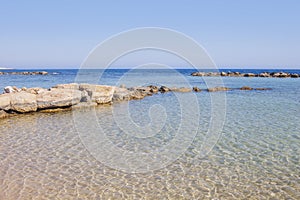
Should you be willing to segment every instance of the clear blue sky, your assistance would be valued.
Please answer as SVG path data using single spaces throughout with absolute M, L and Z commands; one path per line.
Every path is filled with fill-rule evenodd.
M 199 43 L 204 46 L 219 67 L 250 68 L 300 68 L 300 1 L 294 0 L 279 1 L 273 0 L 228 0 L 224 1 L 210 0 L 205 1 L 197 0 L 193 1 L 159 0 L 144 1 L 140 0 L 114 1 L 115 0 L 100 1 L 59 0 L 43 1 L 39 0 L 35 1 L 28 0 L 24 1 L 2 0 L 0 6 L 0 67 L 27 68 L 78 68 L 87 55 L 96 45 L 110 36 L 129 29 L 140 27 L 163 27 L 173 29 L 189 35 Z

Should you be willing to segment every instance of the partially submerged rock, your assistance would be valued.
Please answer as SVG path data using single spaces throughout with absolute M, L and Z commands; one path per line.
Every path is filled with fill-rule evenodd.
M 230 90 L 230 88 L 224 87 L 215 87 L 213 88 L 208 88 L 207 91 L 210 92 L 222 91 L 226 91 Z
M 134 87 L 130 88 L 101 85 L 83 84 L 72 83 L 70 84 L 59 84 L 49 89 L 39 88 L 25 88 L 19 89 L 15 87 L 9 87 L 9 89 L 14 91 L 0 95 L 0 118 L 13 115 L 11 113 L 23 113 L 39 111 L 48 112 L 56 112 L 73 108 L 81 108 L 95 106 L 101 104 L 111 104 L 112 102 L 143 99 L 144 97 L 153 95 L 159 92 L 161 93 L 172 92 L 199 92 L 202 90 L 197 87 L 189 88 L 185 87 L 177 88 L 178 87 L 155 86 L 151 85 L 147 86 Z M 246 86 L 239 88 L 235 88 L 219 87 L 209 88 L 205 91 L 212 92 L 234 90 L 268 90 L 271 88 L 253 88 Z
M 219 72 L 221 73 L 215 72 L 195 72 L 191 73 L 191 76 L 218 76 L 227 77 L 225 76 L 234 77 L 264 77 L 283 78 L 299 78 L 300 76 L 300 74 L 295 73 L 281 72 L 272 72 L 252 73 L 248 73 L 232 72 L 228 71 L 230 72 Z

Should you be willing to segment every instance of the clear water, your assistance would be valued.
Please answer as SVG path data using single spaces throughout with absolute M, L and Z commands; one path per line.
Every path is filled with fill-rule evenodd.
M 180 98 L 185 102 L 191 101 L 191 96 L 187 94 L 176 95 L 171 93 L 155 95 L 141 100 L 120 103 L 92 108 L 55 113 L 34 113 L 1 120 L 0 125 L 0 199 L 300 199 L 300 79 L 254 78 L 244 78 L 224 77 L 223 81 L 226 86 L 235 88 L 246 85 L 253 87 L 269 87 L 273 89 L 269 91 L 230 91 L 226 93 L 226 118 L 221 136 L 208 154 L 204 157 L 198 156 L 205 141 L 212 116 L 211 103 L 212 98 L 218 98 L 225 94 L 221 92 L 212 94 L 206 92 L 194 93 L 196 97 L 200 116 L 182 117 L 181 107 L 186 106 L 191 110 L 198 110 L 191 105 L 181 105 Z M 189 127 L 179 127 L 183 119 L 188 121 L 190 126 L 198 127 L 198 133 L 184 152 L 170 162 L 152 171 L 152 166 L 143 173 L 130 173 L 120 170 L 108 161 L 114 160 L 113 154 L 106 153 L 107 162 L 100 162 L 88 146 L 85 139 L 94 138 L 93 143 L 97 145 L 107 145 L 101 143 L 99 130 L 95 129 L 95 123 L 101 126 L 109 141 L 117 147 L 130 152 L 141 152 L 148 153 L 164 147 L 180 134 L 183 145 L 185 139 L 190 137 Z M 113 85 L 123 83 L 130 86 L 159 82 L 172 86 L 184 86 L 188 83 L 203 88 L 207 87 L 202 77 L 189 77 L 191 70 L 181 70 L 184 79 L 178 78 L 176 74 L 161 70 L 135 71 L 127 76 L 123 75 L 129 70 L 111 70 L 105 73 L 100 83 Z M 49 87 L 59 83 L 74 82 L 77 70 L 53 70 L 60 74 L 45 76 L 0 76 L 0 87 L 11 85 L 31 87 L 36 86 Z M 146 128 L 143 133 L 146 137 L 136 136 L 136 126 L 155 126 L 152 114 L 163 113 L 159 117 L 164 122 L 155 135 L 149 135 Z M 120 124 L 120 120 L 128 111 L 132 123 Z M 77 133 L 82 126 L 87 132 Z M 173 146 L 170 156 L 178 148 Z M 155 159 L 164 163 L 164 157 Z M 214 81 L 215 77 L 209 77 L 207 81 Z

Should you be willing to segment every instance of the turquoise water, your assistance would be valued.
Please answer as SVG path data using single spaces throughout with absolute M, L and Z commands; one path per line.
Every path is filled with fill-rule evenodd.
M 33 113 L 7 119 L 0 120 L 0 199 L 177 199 L 300 199 L 300 114 L 300 79 L 254 78 L 223 77 L 224 86 L 235 88 L 244 86 L 273 88 L 268 91 L 235 91 L 212 93 L 203 92 L 190 94 L 176 94 L 170 93 L 154 95 L 141 100 L 117 103 L 110 105 L 58 113 Z M 215 77 L 202 78 L 189 76 L 191 70 L 182 70 L 179 74 L 166 71 L 135 71 L 125 75 L 126 69 L 105 74 L 100 83 L 114 85 L 124 83 L 129 86 L 140 85 L 159 82 L 169 86 L 184 86 L 188 85 L 206 88 L 205 81 L 219 84 Z M 8 85 L 49 87 L 57 83 L 74 82 L 76 72 L 71 70 L 63 71 L 56 70 L 59 74 L 47 76 L 26 77 L 17 76 L 13 79 L 0 75 L 1 87 Z M 216 99 L 222 99 L 226 93 L 226 100 L 216 102 L 227 106 L 224 114 L 221 106 L 216 106 L 215 113 L 226 116 L 221 134 L 217 136 L 211 144 L 212 149 L 204 156 L 199 156 L 203 151 L 202 147 L 209 143 L 210 135 L 206 132 L 210 129 L 213 112 L 212 102 Z M 111 145 L 122 150 L 119 156 L 108 151 L 112 147 L 103 142 L 103 134 L 110 141 Z M 135 156 L 142 152 L 145 157 L 137 160 L 127 155 L 128 151 Z M 122 168 L 123 157 L 132 167 Z M 169 146 L 179 135 L 180 142 Z M 129 115 L 131 121 L 122 123 Z M 193 98 L 197 99 L 197 105 L 193 103 Z M 148 155 L 153 156 L 153 160 L 149 160 Z M 183 109 L 187 109 L 187 116 Z M 193 137 L 197 128 L 197 134 Z M 168 154 L 162 154 L 165 150 Z

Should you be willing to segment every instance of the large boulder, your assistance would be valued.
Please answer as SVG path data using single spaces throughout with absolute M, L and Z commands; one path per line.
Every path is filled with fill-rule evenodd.
M 36 95 L 24 91 L 20 91 L 22 92 L 14 93 L 10 94 L 10 98 L 11 110 L 22 113 L 29 112 L 33 112 L 37 110 L 37 100 Z
M 78 104 L 80 101 L 82 97 L 81 95 L 81 91 L 77 90 L 63 89 L 52 89 L 47 91 L 43 91 L 37 95 L 37 105 L 38 109 L 49 109 L 56 108 L 67 107 Z
M 0 110 L 9 110 L 11 109 L 11 105 L 10 102 L 11 102 L 10 98 L 10 94 L 1 94 L 0 97 Z
M 112 100 L 115 89 L 115 87 L 113 86 L 100 85 L 84 84 L 80 84 L 79 86 L 79 90 L 83 91 L 87 91 L 89 96 L 91 97 L 91 101 L 100 104 L 110 103 Z

